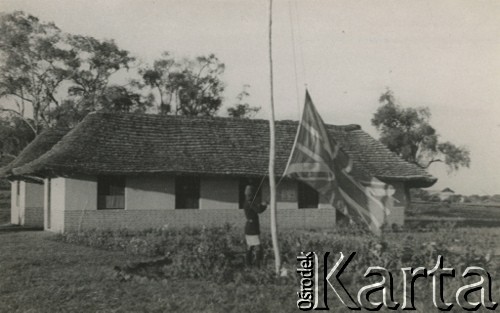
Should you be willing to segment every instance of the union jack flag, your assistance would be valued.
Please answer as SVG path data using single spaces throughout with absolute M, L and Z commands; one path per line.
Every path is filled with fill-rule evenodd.
M 304 182 L 316 190 L 330 202 L 335 208 L 353 219 L 365 223 L 373 233 L 380 235 L 380 228 L 384 222 L 385 218 L 390 212 L 386 205 L 394 192 L 393 187 L 369 175 L 359 168 L 353 169 L 353 161 L 341 148 L 339 143 L 330 136 L 321 117 L 315 108 L 308 92 L 306 90 L 306 98 L 302 116 L 289 160 L 284 175 Z

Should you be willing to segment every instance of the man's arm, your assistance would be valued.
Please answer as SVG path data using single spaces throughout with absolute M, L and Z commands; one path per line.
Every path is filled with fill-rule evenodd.
M 262 203 L 254 205 L 253 208 L 254 211 L 260 214 L 260 213 L 264 212 L 267 208 L 268 204 L 267 202 L 262 202 Z

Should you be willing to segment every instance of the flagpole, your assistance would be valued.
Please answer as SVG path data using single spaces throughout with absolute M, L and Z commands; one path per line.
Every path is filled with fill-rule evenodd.
M 275 259 L 275 270 L 277 275 L 280 275 L 281 264 L 281 260 L 277 236 L 276 201 L 275 163 L 275 126 L 273 86 L 273 71 L 272 48 L 272 0 L 270 0 L 269 5 L 269 50 L 270 72 L 270 109 L 269 129 L 270 133 L 269 176 L 270 198 L 270 223 L 272 242 Z

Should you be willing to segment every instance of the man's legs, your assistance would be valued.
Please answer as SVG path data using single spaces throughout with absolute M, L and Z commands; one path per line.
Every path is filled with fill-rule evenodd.
M 254 262 L 253 261 L 254 257 L 253 256 L 254 246 L 247 246 L 246 254 L 245 259 L 246 265 L 248 266 L 252 266 Z
M 259 235 L 246 235 L 247 249 L 245 258 L 246 264 L 247 266 L 251 266 L 255 264 L 258 266 L 260 266 L 262 262 L 263 256 L 263 250 L 260 244 L 260 240 Z
M 263 249 L 261 245 L 256 245 L 254 246 L 248 246 L 247 249 L 245 258 L 246 264 L 247 266 L 251 266 L 255 264 L 258 268 L 262 265 L 263 257 Z
M 255 247 L 257 249 L 256 254 L 256 263 L 257 267 L 260 267 L 262 265 L 263 257 L 263 249 L 261 245 L 260 244 Z

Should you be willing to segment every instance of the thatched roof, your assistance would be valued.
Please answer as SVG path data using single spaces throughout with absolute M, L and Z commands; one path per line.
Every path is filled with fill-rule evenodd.
M 10 155 L 1 155 L 0 158 L 0 169 L 1 171 L 1 167 L 7 166 L 9 164 L 16 158 Z
M 15 169 L 14 173 L 21 175 L 27 174 L 41 176 L 87 174 L 92 175 L 138 175 L 162 173 L 189 173 L 206 175 L 262 176 L 268 172 L 269 128 L 267 120 L 247 119 L 194 117 L 104 113 L 93 113 L 88 116 L 49 151 L 36 160 Z M 367 134 L 357 125 L 328 126 L 331 133 L 341 144 L 343 148 L 354 160 L 354 165 L 383 180 L 394 180 L 410 182 L 413 186 L 430 186 L 437 180 L 415 165 L 407 163 L 388 150 L 379 142 Z M 276 162 L 276 173 L 283 173 L 296 133 L 298 121 L 277 121 L 276 126 L 277 149 Z
M 0 177 L 6 177 L 13 178 L 15 177 L 12 171 L 13 169 L 24 165 L 38 158 L 45 153 L 51 149 L 68 131 L 67 129 L 59 129 L 56 128 L 52 129 L 48 129 L 44 131 L 40 134 L 29 144 L 23 149 L 17 157 L 5 166 L 0 169 Z

